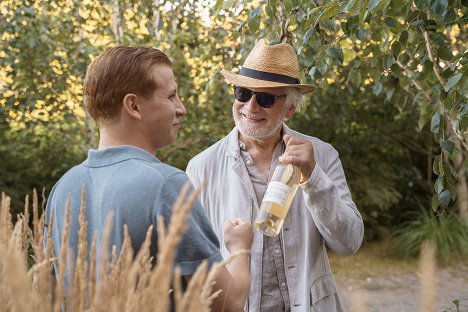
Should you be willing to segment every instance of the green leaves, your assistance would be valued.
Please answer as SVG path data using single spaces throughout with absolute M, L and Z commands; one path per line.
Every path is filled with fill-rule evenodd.
M 436 112 L 433 116 L 431 120 L 431 131 L 434 133 L 439 133 L 440 130 L 441 116 L 439 112 Z
M 462 77 L 463 73 L 459 73 L 449 78 L 444 88 L 447 93 L 452 87 L 453 87 L 457 84 L 461 77 Z
M 290 0 L 283 0 L 283 3 L 285 8 L 288 13 L 292 13 L 291 12 L 293 8 L 293 2 Z
M 408 38 L 409 34 L 408 36 L 408 31 L 405 30 L 400 33 L 400 35 L 399 42 L 404 46 L 406 45 Z
M 387 17 L 386 17 L 384 21 L 387 26 L 391 28 L 395 28 L 399 25 L 398 23 L 393 17 L 389 16 Z
M 356 33 L 357 38 L 362 41 L 367 41 L 367 33 L 364 29 L 360 28 L 359 28 Z
M 442 59 L 448 61 L 450 61 L 453 57 L 451 50 L 444 46 L 440 46 L 437 50 L 437 55 Z
M 447 10 L 448 4 L 448 0 L 430 0 L 432 1 L 428 1 L 430 10 L 437 16 L 442 16 L 445 12 Z
M 308 43 L 310 39 L 316 32 L 316 31 L 315 27 L 310 27 L 306 32 L 303 38 L 303 43 L 304 45 Z
M 314 26 L 315 26 L 320 22 L 334 17 L 339 13 L 340 9 L 339 4 L 334 2 L 331 2 L 331 3 L 325 6 L 323 10 L 320 14 L 315 21 Z
M 449 190 L 445 189 L 440 193 L 438 193 L 438 199 L 441 207 L 446 208 L 448 207 L 450 201 L 451 195 L 451 194 Z
M 375 8 L 380 4 L 381 0 L 370 0 L 368 6 L 368 10 L 371 11 Z
M 270 5 L 272 4 L 267 4 L 265 7 L 265 12 L 269 18 L 275 18 L 276 14 L 276 6 Z
M 381 94 L 383 90 L 383 85 L 380 81 L 378 82 L 374 85 L 373 92 L 373 94 L 377 96 Z
M 340 47 L 331 47 L 326 50 L 327 55 L 328 55 L 334 59 L 340 64 L 344 63 L 343 62 L 343 58 L 344 58 L 342 50 Z
M 402 46 L 400 42 L 399 41 L 395 41 L 395 43 L 394 41 L 391 47 L 391 50 L 395 58 L 399 58 L 398 57 L 402 49 Z
M 258 29 L 260 25 L 260 18 L 256 17 L 257 18 L 249 19 L 248 24 L 249 30 L 253 33 L 255 33 Z
M 455 144 L 450 140 L 445 140 L 440 143 L 441 148 L 445 150 L 450 153 L 454 153 L 453 152 L 455 148 Z

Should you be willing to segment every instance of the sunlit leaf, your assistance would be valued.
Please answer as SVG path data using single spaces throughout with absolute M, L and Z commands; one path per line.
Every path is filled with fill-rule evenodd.
M 286 11 L 290 13 L 291 12 L 293 8 L 293 4 L 291 0 L 283 0 L 283 3 L 286 9 Z
M 255 33 L 258 29 L 260 25 L 260 19 L 259 17 L 255 17 L 255 18 L 249 20 L 248 23 L 249 30 L 253 33 Z
M 265 7 L 265 12 L 270 18 L 274 18 L 276 14 L 276 6 L 270 5 L 272 4 L 267 4 Z
M 322 13 L 320 14 L 316 20 L 314 25 L 318 24 L 320 21 L 324 20 L 329 19 L 336 16 L 339 12 L 339 5 L 336 3 L 332 3 L 330 6 L 326 7 Z

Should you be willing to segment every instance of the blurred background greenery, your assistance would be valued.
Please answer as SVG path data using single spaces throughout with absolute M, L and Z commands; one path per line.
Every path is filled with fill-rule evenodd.
M 122 44 L 154 46 L 166 52 L 172 60 L 181 98 L 189 111 L 176 143 L 157 152 L 161 160 L 184 170 L 189 159 L 227 134 L 234 125 L 231 116 L 232 92 L 220 73 L 221 68 L 237 69 L 257 39 L 263 38 L 272 43 L 286 40 L 297 49 L 302 69 L 302 81 L 318 85 L 318 91 L 307 97 L 306 105 L 287 123 L 293 128 L 331 143 L 339 152 L 354 199 L 364 218 L 366 241 L 383 241 L 391 237 L 400 256 L 415 256 L 425 238 L 437 242 L 441 260 L 468 255 L 468 194 L 467 185 L 468 65 L 467 2 L 458 0 L 419 0 L 321 1 L 317 0 L 255 1 L 74 0 L 39 1 L 5 0 L 0 3 L 0 148 L 0 190 L 11 196 L 13 212 L 20 213 L 24 205 L 24 196 L 35 188 L 48 192 L 62 174 L 85 158 L 88 149 L 96 146 L 98 138 L 96 126 L 83 109 L 82 84 L 87 65 L 107 48 Z

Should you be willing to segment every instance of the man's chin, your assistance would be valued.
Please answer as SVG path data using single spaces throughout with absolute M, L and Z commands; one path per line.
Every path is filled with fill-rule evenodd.
M 253 140 L 261 140 L 269 138 L 271 135 L 271 133 L 262 133 L 255 131 L 244 131 L 246 130 L 239 127 L 238 126 L 239 131 L 243 136 Z

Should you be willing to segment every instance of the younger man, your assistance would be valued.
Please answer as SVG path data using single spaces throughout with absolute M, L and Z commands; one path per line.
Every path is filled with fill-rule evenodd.
M 116 47 L 105 52 L 89 66 L 84 84 L 84 98 L 88 112 L 98 123 L 100 134 L 98 150 L 91 149 L 86 160 L 66 173 L 53 188 L 46 209 L 47 217 L 53 209 L 54 218 L 52 236 L 55 254 L 59 254 L 61 247 L 61 234 L 64 226 L 67 195 L 71 194 L 70 248 L 76 256 L 77 252 L 81 190 L 85 185 L 86 213 L 88 225 L 88 241 L 97 233 L 97 245 L 101 244 L 107 214 L 113 213 L 113 224 L 110 245 L 115 245 L 118 255 L 122 246 L 124 225 L 128 226 L 133 250 L 137 253 L 143 242 L 148 228 L 154 226 L 150 256 L 157 257 L 157 216 L 162 215 L 167 222 L 171 214 L 172 207 L 188 178 L 184 172 L 160 162 L 154 155 L 157 150 L 174 142 L 186 111 L 177 94 L 177 88 L 170 61 L 164 53 L 154 48 L 134 47 Z M 178 248 L 174 265 L 179 266 L 183 276 L 189 279 L 204 258 L 211 264 L 222 259 L 219 250 L 219 243 L 199 202 L 196 203 L 188 219 L 188 228 Z M 214 303 L 214 310 L 242 310 L 247 297 L 249 286 L 248 257 L 244 255 L 235 259 L 230 268 L 232 272 L 225 269 L 219 274 L 214 287 L 224 290 Z M 251 224 L 237 221 L 226 223 L 226 243 L 230 252 L 250 248 L 252 241 Z

